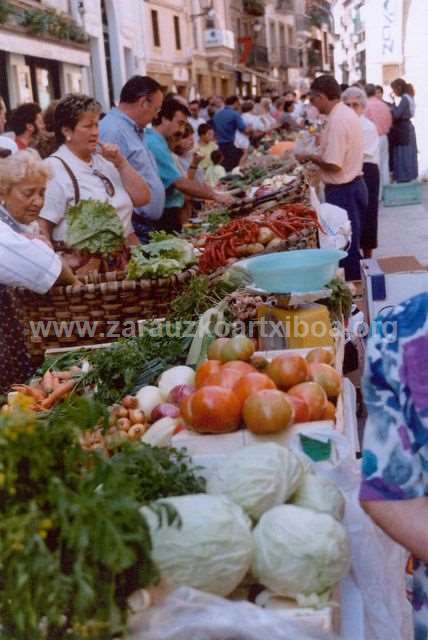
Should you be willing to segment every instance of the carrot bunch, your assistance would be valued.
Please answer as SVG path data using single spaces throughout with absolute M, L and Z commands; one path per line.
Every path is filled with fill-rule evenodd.
M 256 254 L 274 247 L 276 243 L 284 241 L 294 234 L 299 235 L 306 229 L 320 228 L 316 213 L 310 208 L 302 204 L 285 204 L 280 205 L 269 211 L 258 213 L 232 221 L 222 226 L 214 233 L 206 236 L 203 247 L 204 251 L 199 261 L 200 270 L 204 273 L 209 273 L 218 269 L 243 256 Z
M 29 385 L 16 385 L 12 386 L 12 390 L 27 397 L 29 400 L 28 408 L 37 412 L 47 411 L 51 409 L 60 402 L 68 397 L 74 389 L 77 381 L 71 371 L 57 372 L 52 372 L 48 370 L 41 379 Z

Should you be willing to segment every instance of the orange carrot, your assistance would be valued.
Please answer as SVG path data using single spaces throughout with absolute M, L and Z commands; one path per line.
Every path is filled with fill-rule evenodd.
M 68 393 L 72 391 L 75 385 L 75 381 L 69 380 L 57 387 L 41 404 L 42 410 L 49 410 L 56 403 L 64 398 Z
M 40 390 L 36 388 L 26 385 L 14 385 L 11 390 L 33 397 L 37 402 L 41 402 L 45 401 L 46 397 L 44 393 Z

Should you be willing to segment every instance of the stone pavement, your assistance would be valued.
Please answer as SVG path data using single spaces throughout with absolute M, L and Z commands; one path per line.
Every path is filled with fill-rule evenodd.
M 421 262 L 428 266 L 428 185 L 423 186 L 423 203 L 419 205 L 392 207 L 381 207 L 379 213 L 379 245 L 373 257 L 413 255 Z

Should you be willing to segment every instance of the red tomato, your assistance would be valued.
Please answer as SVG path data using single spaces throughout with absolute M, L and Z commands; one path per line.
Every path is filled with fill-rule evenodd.
M 251 364 L 241 361 L 233 361 L 227 363 L 223 365 L 223 370 L 232 370 L 237 371 L 244 376 L 250 373 L 254 373 L 256 370 Z
M 292 424 L 294 416 L 294 410 L 292 405 L 286 394 L 278 390 L 262 390 L 248 397 L 243 406 L 243 414 L 244 422 L 248 429 L 254 433 L 261 435 L 280 432 Z
M 239 426 L 241 417 L 241 406 L 239 401 L 235 394 L 231 390 L 216 386 L 207 386 L 198 390 L 191 398 L 192 427 L 199 433 L 228 433 L 237 430 Z
M 309 417 L 310 421 L 322 420 L 328 401 L 327 396 L 323 388 L 317 382 L 307 382 L 294 386 L 287 392 L 291 396 L 298 396 L 306 402 L 309 408 Z
M 248 397 L 259 391 L 267 389 L 276 389 L 276 385 L 274 383 L 267 375 L 257 372 L 253 372 L 244 376 L 237 382 L 233 388 L 234 391 L 243 405 Z
M 311 379 L 321 385 L 329 398 L 337 398 L 341 391 L 342 385 L 342 380 L 340 374 L 330 365 L 323 363 L 314 363 L 309 365 Z
M 278 388 L 286 390 L 293 386 L 306 381 L 309 377 L 308 365 L 304 358 L 295 354 L 282 354 L 284 355 L 277 356 L 268 366 L 265 373 L 274 381 Z
M 292 404 L 295 412 L 294 421 L 295 424 L 309 422 L 310 420 L 310 413 L 309 408 L 307 404 L 301 397 L 297 396 L 286 395 Z
M 336 409 L 335 405 L 331 402 L 327 402 L 326 408 L 323 415 L 323 419 L 326 420 L 331 420 L 335 421 L 336 417 Z
M 208 377 L 215 372 L 219 371 L 222 365 L 220 361 L 214 360 L 209 360 L 204 362 L 197 368 L 196 372 L 195 381 L 195 385 L 197 389 L 205 385 Z
M 182 400 L 179 407 L 180 409 L 181 416 L 186 423 L 186 424 L 191 425 L 192 423 L 192 399 L 195 394 L 193 394 Z
M 243 374 L 233 369 L 226 370 L 222 367 L 207 377 L 204 386 L 218 386 L 223 387 L 228 389 L 232 389 L 235 385 L 243 376 Z

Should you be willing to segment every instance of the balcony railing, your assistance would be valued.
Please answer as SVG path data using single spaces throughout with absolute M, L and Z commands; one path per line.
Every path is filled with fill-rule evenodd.
M 312 24 L 309 16 L 301 14 L 296 14 L 295 18 L 296 30 L 297 32 L 304 33 L 310 33 Z
M 287 15 L 296 13 L 295 12 L 295 0 L 277 0 L 276 5 L 276 10 L 278 13 Z
M 280 47 L 280 61 L 281 67 L 287 69 L 291 67 L 296 68 L 300 67 L 299 54 L 298 49 L 294 47 Z
M 268 69 L 270 65 L 269 59 L 268 48 L 264 46 L 254 45 L 252 49 L 250 57 L 248 62 L 248 66 L 255 68 Z

